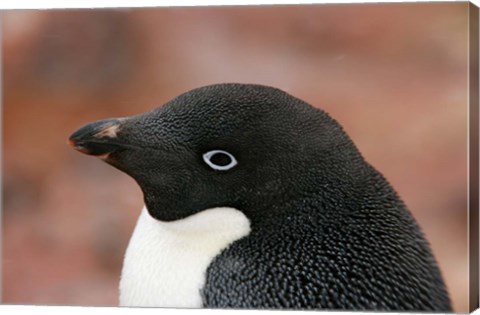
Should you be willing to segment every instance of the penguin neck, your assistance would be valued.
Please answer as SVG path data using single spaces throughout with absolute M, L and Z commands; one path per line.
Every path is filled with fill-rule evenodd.
M 253 203 L 246 204 L 241 207 L 252 223 L 252 230 L 263 229 L 263 227 L 273 225 L 287 225 L 291 222 L 299 222 L 303 220 L 315 220 L 320 219 L 319 224 L 324 220 L 332 216 L 337 216 L 340 212 L 349 211 L 356 211 L 361 204 L 357 201 L 367 196 L 372 197 L 372 193 L 371 188 L 373 184 L 378 190 L 381 183 L 385 187 L 381 180 L 372 181 L 372 176 L 364 176 L 360 173 L 356 174 L 340 174 L 332 180 L 324 180 L 328 177 L 323 174 L 311 172 L 313 173 L 303 181 L 299 180 L 297 186 L 293 185 L 289 191 L 285 191 L 280 195 L 271 195 L 263 196 Z M 392 195 L 392 203 L 396 200 L 395 195 Z
M 120 306 L 183 307 L 190 307 L 195 308 L 202 307 L 201 290 L 205 282 L 205 274 L 208 267 L 215 257 L 232 243 L 250 233 L 250 222 L 242 212 L 232 208 L 217 208 L 207 209 L 183 219 L 169 222 L 158 221 L 152 217 L 144 206 L 128 246 L 125 256 L 120 283 Z

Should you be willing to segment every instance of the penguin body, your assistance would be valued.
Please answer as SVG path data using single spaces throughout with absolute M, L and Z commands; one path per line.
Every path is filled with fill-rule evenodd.
M 139 220 L 127 250 L 120 285 L 120 304 L 130 306 L 205 307 L 371 310 L 396 311 L 451 311 L 450 301 L 434 257 L 420 229 L 406 207 L 382 175 L 366 162 L 338 123 L 322 111 L 278 89 L 259 85 L 221 84 L 192 90 L 148 113 L 125 118 L 104 120 L 83 126 L 70 137 L 71 144 L 81 152 L 96 156 L 133 177 L 142 189 L 146 206 Z

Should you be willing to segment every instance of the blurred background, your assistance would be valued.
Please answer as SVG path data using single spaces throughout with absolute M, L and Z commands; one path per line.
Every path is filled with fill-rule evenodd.
M 119 276 L 124 252 L 143 203 L 141 192 L 132 179 L 99 160 L 75 152 L 66 143 L 68 136 L 81 125 L 98 119 L 136 114 L 156 107 L 187 90 L 208 84 L 226 82 L 258 83 L 278 87 L 328 112 L 341 123 L 368 161 L 384 174 L 399 193 L 424 230 L 442 270 L 456 311 L 467 312 L 467 95 L 468 3 L 370 4 L 136 9 L 2 11 L 3 79 L 3 150 L 2 302 L 8 304 L 117 305 Z

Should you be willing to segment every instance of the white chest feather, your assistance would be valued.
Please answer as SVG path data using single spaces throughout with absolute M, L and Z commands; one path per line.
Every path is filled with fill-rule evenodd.
M 153 219 L 144 207 L 139 218 L 126 252 L 120 283 L 120 306 L 192 307 L 197 308 L 202 306 L 200 291 L 204 284 L 206 270 L 213 258 L 233 242 L 247 235 L 250 231 L 250 223 L 243 213 L 233 208 L 214 208 L 205 210 L 181 220 L 170 222 L 163 222 Z

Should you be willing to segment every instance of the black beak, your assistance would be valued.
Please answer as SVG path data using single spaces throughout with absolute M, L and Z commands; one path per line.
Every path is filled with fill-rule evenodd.
M 98 156 L 114 152 L 115 151 L 122 147 L 117 138 L 117 134 L 120 128 L 121 119 L 114 118 L 116 119 L 109 119 L 93 122 L 82 127 L 73 133 L 69 138 L 68 143 L 80 152 L 90 155 Z

